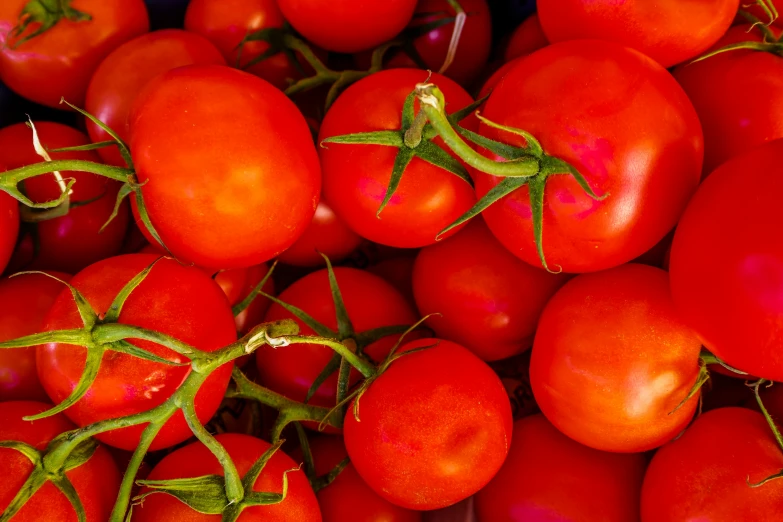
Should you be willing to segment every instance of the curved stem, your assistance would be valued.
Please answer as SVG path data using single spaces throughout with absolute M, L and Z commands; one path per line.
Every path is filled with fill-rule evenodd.
M 127 324 L 119 323 L 106 323 L 95 326 L 92 332 L 92 339 L 99 344 L 106 344 L 122 340 L 131 339 L 147 340 L 163 346 L 181 355 L 191 357 L 203 353 L 195 348 L 168 335 L 158 332 Z
M 336 340 L 323 337 L 309 336 L 287 336 L 288 344 L 318 344 L 326 346 L 330 348 L 343 357 L 366 378 L 374 376 L 378 369 L 371 363 L 365 360 L 351 350 L 342 343 Z
M 69 171 L 88 172 L 119 181 L 125 182 L 136 173 L 133 170 L 84 160 L 55 160 L 53 161 L 40 162 L 10 170 L 0 174 L 0 190 L 6 183 L 13 183 L 17 184 L 23 180 L 44 174 L 52 173 L 56 171 Z

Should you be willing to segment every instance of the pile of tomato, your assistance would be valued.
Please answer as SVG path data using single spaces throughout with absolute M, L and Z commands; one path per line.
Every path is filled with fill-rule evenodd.
M 783 519 L 783 336 L 783 27 L 773 1 L 538 0 L 536 7 L 509 0 L 1 0 L 0 5 L 0 482 L 0 522 L 50 521 L 77 522 L 462 522 L 764 522 Z

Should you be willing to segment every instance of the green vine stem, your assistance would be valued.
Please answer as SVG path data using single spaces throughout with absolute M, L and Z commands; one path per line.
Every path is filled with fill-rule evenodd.
M 780 431 L 775 422 L 766 408 L 761 398 L 759 391 L 760 387 L 764 385 L 769 386 L 773 386 L 773 382 L 763 378 L 751 383 L 746 384 L 753 389 L 756 400 L 760 410 L 771 430 L 779 448 L 783 451 L 783 436 Z M 783 469 L 781 471 L 768 477 L 757 483 L 750 483 L 748 479 L 748 485 L 753 488 L 762 486 L 770 481 L 783 478 Z

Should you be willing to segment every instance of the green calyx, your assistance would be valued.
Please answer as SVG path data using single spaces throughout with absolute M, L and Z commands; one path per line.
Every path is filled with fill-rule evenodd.
M 74 22 L 86 22 L 92 19 L 91 15 L 73 8 L 71 5 L 73 0 L 29 0 L 23 8 L 17 24 L 10 32 L 10 37 L 16 39 L 11 48 L 15 49 L 24 43 L 46 32 L 63 20 Z M 33 30 L 25 35 L 29 27 Z
M 756 2 L 765 13 L 769 20 L 764 22 L 748 12 L 740 9 L 737 13 L 752 24 L 748 32 L 756 28 L 761 31 L 763 38 L 763 42 L 748 41 L 731 44 L 705 54 L 697 58 L 690 62 L 691 64 L 699 62 L 720 54 L 732 51 L 741 50 L 746 50 L 767 52 L 783 58 L 783 33 L 779 39 L 769 27 L 778 17 L 778 13 L 773 3 L 769 0 L 758 0 Z

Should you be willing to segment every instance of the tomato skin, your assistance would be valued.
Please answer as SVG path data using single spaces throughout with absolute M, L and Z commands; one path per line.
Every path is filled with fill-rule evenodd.
M 500 379 L 488 366 L 466 349 L 450 341 L 431 339 L 423 339 L 403 345 L 401 351 L 431 346 L 425 350 L 402 356 L 371 384 L 359 400 L 359 421 L 355 418 L 353 406 L 349 407 L 344 424 L 345 444 L 352 463 L 361 476 L 376 493 L 393 503 L 410 509 L 429 510 L 449 506 L 472 495 L 486 485 L 499 469 L 507 455 L 511 437 L 512 423 L 510 403 Z
M 20 222 L 18 202 L 8 194 L 4 193 L 0 193 L 0 274 L 4 271 L 10 260 L 14 251 L 19 231 Z M 2 165 L 0 165 L 0 171 L 4 171 L 7 169 Z
M 91 14 L 93 20 L 85 22 L 74 22 L 62 20 L 49 30 L 14 48 L 17 38 L 11 38 L 9 34 L 28 0 L 4 0 L 0 6 L 0 79 L 14 91 L 32 101 L 55 108 L 67 108 L 59 103 L 62 98 L 79 107 L 83 107 L 88 84 L 93 73 L 104 57 L 121 44 L 150 30 L 146 8 L 142 0 L 74 0 L 70 7 Z M 31 33 L 29 28 L 24 34 Z
M 702 520 L 710 522 L 759 521 L 776 519 L 783 508 L 783 481 L 774 480 L 760 487 L 750 487 L 748 483 L 757 483 L 769 476 L 778 473 L 783 466 L 783 456 L 764 417 L 759 413 L 742 408 L 722 408 L 701 414 L 683 436 L 660 449 L 654 456 L 646 474 L 642 490 L 641 505 L 642 522 L 679 522 L 685 520 Z
M 598 522 L 631 522 L 639 520 L 639 495 L 646 465 L 645 457 L 641 454 L 618 454 L 599 451 L 580 444 L 560 433 L 543 415 L 537 414 L 514 422 L 514 435 L 508 456 L 501 469 L 492 481 L 475 496 L 477 522 L 513 522 L 527 520 Z
M 269 267 L 263 263 L 246 269 L 236 269 L 221 271 L 214 276 L 214 280 L 222 289 L 232 307 L 238 304 L 248 296 L 268 273 Z M 261 296 L 257 296 L 246 309 L 235 317 L 236 328 L 239 333 L 246 334 L 262 321 L 272 302 Z M 274 283 L 271 277 L 261 289 L 267 294 L 274 295 Z
M 616 42 L 633 48 L 649 56 L 666 68 L 696 57 L 718 40 L 730 26 L 739 6 L 739 0 L 702 0 L 686 3 L 676 0 L 657 1 L 649 0 L 637 0 L 622 2 L 611 0 L 541 0 L 536 4 L 541 25 L 549 41 L 553 43 L 569 40 L 593 38 Z
M 236 522 L 321 522 L 322 518 L 315 495 L 304 473 L 290 457 L 281 451 L 277 451 L 267 463 L 254 486 L 254 491 L 277 493 L 282 493 L 283 474 L 288 471 L 289 488 L 285 499 L 279 504 L 246 508 L 238 518 Z M 148 480 L 162 480 L 224 474 L 223 469 L 209 449 L 200 442 L 194 442 L 171 453 L 162 459 L 149 474 Z M 145 498 L 144 502 L 133 508 L 132 522 L 208 522 L 221 520 L 221 515 L 207 515 L 198 513 L 172 496 L 164 494 L 154 494 Z M 266 441 L 246 435 L 227 433 L 215 437 L 225 448 L 236 466 L 240 476 L 244 476 L 270 446 Z M 142 494 L 147 490 L 142 488 Z
M 522 22 L 514 31 L 504 53 L 504 61 L 508 63 L 514 59 L 525 56 L 537 50 L 549 45 L 549 41 L 544 33 L 539 19 L 538 14 L 533 14 Z
M 512 255 L 494 238 L 482 220 L 477 219 L 451 238 L 422 249 L 416 259 L 413 276 L 413 287 L 418 309 L 422 315 L 440 313 L 428 319 L 427 323 L 439 337 L 452 340 L 467 348 L 485 361 L 499 360 L 515 355 L 531 347 L 538 319 L 547 301 L 568 279 L 564 274 L 556 275 L 531 266 Z
M 388 282 L 403 295 L 414 310 L 416 310 L 416 305 L 413 293 L 413 274 L 416 251 L 413 251 L 413 255 L 408 254 L 396 256 L 387 259 L 383 259 L 367 267 L 367 271 L 376 275 L 382 278 Z
M 222 289 L 199 268 L 183 266 L 170 258 L 158 262 L 146 278 L 130 295 L 122 309 L 119 322 L 138 326 L 170 335 L 201 350 L 213 351 L 236 341 L 236 332 L 233 317 Z M 124 416 L 147 410 L 164 402 L 174 392 L 191 370 L 189 366 L 171 366 L 143 360 L 125 354 L 111 353 L 104 356 L 98 375 L 88 394 L 64 412 L 78 426 L 84 426 L 100 420 Z M 94 264 L 74 276 L 71 282 L 85 297 L 98 313 L 105 313 L 116 295 L 127 282 L 159 257 L 146 254 L 130 254 L 107 259 Z M 48 395 L 56 402 L 64 400 L 75 386 L 84 368 L 86 353 L 84 348 L 53 343 L 37 347 L 38 376 Z M 227 387 L 233 364 L 227 364 L 212 374 L 202 386 L 196 397 L 195 408 L 200 421 L 206 422 L 216 411 Z M 47 315 L 43 331 L 77 328 L 82 325 L 70 291 L 64 288 Z M 152 444 L 151 450 L 164 448 L 183 441 L 192 435 L 179 411 L 164 426 Z M 108 431 L 95 437 L 103 442 L 122 449 L 134 450 L 145 425 Z M 159 345 L 147 341 L 133 340 L 133 344 L 174 361 L 184 362 L 188 360 Z
M 80 466 L 64 473 L 76 491 L 84 508 L 87 522 L 103 522 L 108 520 L 118 492 L 121 478 L 116 465 L 106 447 L 98 446 L 89 460 Z M 62 413 L 32 422 L 21 420 L 25 416 L 38 414 L 52 408 L 51 404 L 34 401 L 11 401 L 0 403 L 0 441 L 23 441 L 43 451 L 49 442 L 57 435 L 75 428 Z M 51 482 L 46 482 L 11 519 L 15 522 L 35 522 L 43 520 L 55 520 L 65 522 L 77 522 L 77 515 L 69 501 Z M 12 449 L 0 448 L 0 465 L 4 471 L 4 477 L 0 484 L 0 510 L 4 511 L 33 470 L 33 465 L 26 456 Z
M 467 183 L 453 174 L 415 157 L 406 168 L 396 192 L 378 217 L 377 213 L 388 186 L 398 148 L 379 145 L 352 145 L 330 143 L 319 149 L 324 178 L 324 198 L 345 223 L 362 237 L 381 244 L 401 248 L 414 248 L 434 243 L 438 233 L 472 207 L 475 201 L 473 190 Z M 329 110 L 320 129 L 319 142 L 329 137 L 353 133 L 400 129 L 403 104 L 416 85 L 429 77 L 427 72 L 415 69 L 392 69 L 376 73 L 357 82 L 343 92 Z M 431 81 L 440 87 L 449 101 L 448 110 L 454 112 L 472 103 L 470 96 L 458 85 L 446 77 L 433 73 Z M 467 129 L 477 121 L 472 117 L 464 122 Z M 445 238 L 457 231 L 453 229 Z M 438 138 L 434 143 L 441 144 Z
M 255 265 L 274 257 L 287 248 L 304 232 L 311 221 L 319 198 L 321 179 L 318 159 L 307 124 L 295 105 L 272 85 L 250 74 L 223 66 L 193 65 L 172 70 L 154 79 L 137 99 L 131 118 L 131 150 L 150 219 L 168 248 L 180 260 L 211 268 L 240 268 Z M 247 238 L 264 238 L 249 242 Z
M 503 77 L 485 105 L 484 116 L 496 123 L 526 130 L 540 141 L 545 152 L 572 164 L 581 173 L 598 196 L 607 195 L 601 202 L 590 198 L 570 175 L 551 176 L 546 184 L 543 217 L 543 249 L 549 268 L 569 272 L 590 272 L 618 266 L 649 250 L 673 228 L 699 181 L 704 151 L 700 122 L 687 97 L 668 72 L 640 53 L 613 43 L 593 40 L 565 42 L 548 46 L 523 59 Z M 495 236 L 513 253 L 533 266 L 541 266 L 534 240 L 528 188 L 523 186 L 489 207 L 482 215 Z M 525 145 L 521 137 L 481 124 L 480 133 L 486 137 L 516 145 Z M 481 197 L 503 179 L 474 171 L 477 196 Z
M 693 387 L 699 374 L 700 340 L 680 319 L 672 301 L 666 272 L 646 265 L 629 264 L 599 273 L 582 275 L 570 281 L 549 301 L 540 319 L 532 353 L 530 373 L 533 392 L 542 412 L 562 432 L 580 443 L 599 450 L 619 452 L 640 452 L 656 448 L 678 435 L 689 423 L 698 404 L 698 393 L 677 408 Z
M 731 366 L 756 376 L 778 381 L 783 379 L 783 332 L 780 321 L 783 311 L 779 296 L 783 285 L 783 245 L 777 233 L 781 220 L 775 197 L 783 188 L 779 158 L 783 151 L 783 140 L 776 140 L 728 161 L 712 173 L 702 184 L 686 210 L 675 233 L 670 262 L 671 285 L 674 301 L 683 318 L 698 334 L 705 346 L 718 357 Z M 744 198 L 737 194 L 737 185 L 752 187 L 752 193 Z M 732 212 L 726 212 L 728 203 Z

